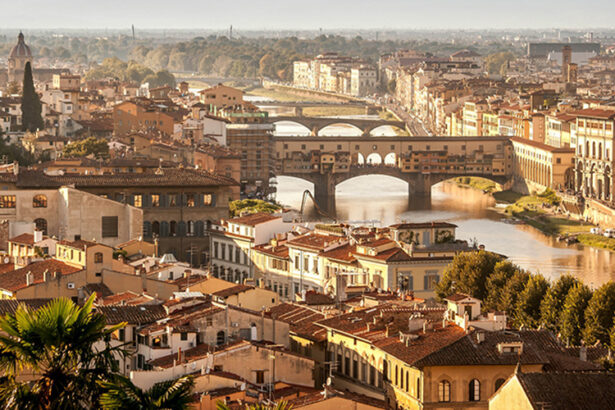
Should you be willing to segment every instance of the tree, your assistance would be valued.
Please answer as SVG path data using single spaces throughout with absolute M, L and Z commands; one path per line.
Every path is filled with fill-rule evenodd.
M 456 292 L 460 292 L 468 294 L 483 301 L 487 295 L 486 283 L 489 276 L 494 270 L 496 264 L 503 259 L 500 255 L 485 251 L 479 251 L 477 252 L 463 252 L 455 256 L 452 262 L 445 270 L 440 281 L 437 285 L 435 290 L 438 297 L 444 298 Z
M 73 142 L 66 145 L 63 150 L 63 156 L 68 158 L 85 157 L 93 154 L 96 158 L 106 158 L 109 154 L 108 142 L 104 139 L 99 139 L 94 137 L 90 137 L 86 139 Z
M 550 287 L 541 303 L 540 310 L 540 322 L 548 329 L 556 332 L 559 331 L 560 322 L 559 317 L 562 311 L 563 305 L 570 289 L 578 283 L 577 279 L 570 275 L 563 275 L 556 281 L 554 285 Z
M 577 282 L 569 291 L 564 301 L 560 318 L 559 326 L 562 339 L 569 345 L 576 345 L 580 344 L 582 336 L 582 332 L 585 326 L 585 311 L 592 296 L 592 291 L 585 285 Z
M 21 108 L 22 112 L 22 127 L 23 131 L 29 131 L 33 132 L 44 128 L 44 122 L 41 115 L 42 106 L 38 95 L 35 90 L 33 81 L 31 65 L 30 62 L 27 62 L 24 69 L 23 91 Z
M 137 410 L 145 410 L 164 409 L 179 410 L 188 409 L 189 404 L 192 400 L 191 394 L 191 390 L 194 384 L 193 378 L 187 375 L 176 380 L 167 381 L 156 384 L 147 391 L 142 390 L 136 386 L 126 377 L 119 375 L 114 375 L 110 381 L 103 381 L 100 384 L 105 391 L 100 398 L 100 403 L 103 409 L 116 410 L 124 409 Z
M 515 316 L 517 309 L 517 302 L 521 293 L 525 288 L 528 281 L 531 275 L 527 272 L 522 270 L 516 270 L 510 278 L 509 278 L 501 292 L 500 300 L 500 304 L 497 309 L 507 312 L 511 317 Z
M 615 282 L 608 282 L 595 291 L 585 311 L 585 328 L 583 332 L 583 339 L 588 344 L 593 344 L 597 341 L 607 345 L 610 341 L 610 337 L 609 333 L 613 324 L 613 318 L 615 314 Z
M 495 265 L 493 273 L 488 277 L 486 286 L 487 290 L 487 295 L 483 305 L 486 310 L 502 310 L 503 303 L 502 302 L 502 293 L 508 281 L 520 268 L 508 260 L 504 260 L 499 262 Z
M 517 307 L 514 316 L 514 321 L 517 326 L 523 325 L 532 328 L 536 328 L 539 326 L 541 317 L 540 312 L 541 303 L 546 294 L 549 289 L 549 283 L 541 274 L 535 274 L 530 276 L 523 291 L 521 293 L 517 301 Z
M 15 312 L 0 319 L 0 368 L 5 376 L 0 383 L 0 403 L 4 408 L 15 409 L 31 408 L 60 409 L 78 409 L 95 407 L 101 392 L 98 382 L 107 379 L 117 366 L 114 362 L 114 354 L 124 355 L 124 350 L 111 347 L 108 341 L 112 333 L 125 325 L 124 323 L 107 328 L 105 317 L 99 313 L 91 312 L 95 296 L 91 296 L 81 308 L 67 298 L 56 299 L 38 310 L 32 310 L 21 304 Z M 17 376 L 32 372 L 38 377 L 30 382 L 17 380 Z
M 245 212 L 250 214 L 253 213 L 257 213 L 261 212 L 266 213 L 274 213 L 280 210 L 282 208 L 275 204 L 261 200 L 257 199 L 245 199 L 243 200 L 237 200 L 230 202 L 229 209 L 231 217 L 240 216 L 241 213 Z

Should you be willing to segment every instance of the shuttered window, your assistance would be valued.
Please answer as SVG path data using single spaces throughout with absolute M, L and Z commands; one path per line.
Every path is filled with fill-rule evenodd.
M 109 237 L 114 238 L 118 237 L 118 216 L 102 216 L 102 237 L 105 238 Z

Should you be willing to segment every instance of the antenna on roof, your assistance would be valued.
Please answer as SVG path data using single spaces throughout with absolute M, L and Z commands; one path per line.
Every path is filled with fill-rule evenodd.
M 132 40 L 135 41 L 135 31 L 134 24 L 132 24 Z

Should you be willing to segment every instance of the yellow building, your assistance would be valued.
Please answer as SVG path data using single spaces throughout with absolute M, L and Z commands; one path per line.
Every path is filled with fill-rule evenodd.
M 214 111 L 214 107 L 220 108 L 226 106 L 230 106 L 243 103 L 243 96 L 244 92 L 238 89 L 220 84 L 219 85 L 199 91 L 201 103 L 209 107 L 210 111 Z
M 514 374 L 489 400 L 489 410 L 506 410 L 510 409 L 521 410 L 548 409 L 612 409 L 615 402 L 615 374 L 611 373 L 526 373 L 517 369 Z
M 523 371 L 541 372 L 549 369 L 572 370 L 596 370 L 596 365 L 576 358 L 558 343 L 554 335 L 544 330 L 508 331 L 488 331 L 472 326 L 466 330 L 444 319 L 445 308 L 429 308 L 414 304 L 392 303 L 355 311 L 318 322 L 327 330 L 329 360 L 332 364 L 333 384 L 337 389 L 350 391 L 386 400 L 389 407 L 400 409 L 415 409 L 488 408 L 488 398 L 502 386 L 520 362 Z
M 527 184 L 530 192 L 535 191 L 541 191 L 547 188 L 558 190 L 572 189 L 574 185 L 574 159 L 575 153 L 574 148 L 556 148 L 537 141 L 528 140 L 516 137 L 511 138 L 513 146 L 514 154 L 514 160 L 513 175 Z

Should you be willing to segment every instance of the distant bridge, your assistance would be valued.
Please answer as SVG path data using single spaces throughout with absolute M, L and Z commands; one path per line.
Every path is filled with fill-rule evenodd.
M 508 137 L 410 137 L 406 136 L 388 137 L 365 136 L 361 137 L 287 137 L 275 136 L 277 165 L 275 173 L 279 176 L 290 176 L 306 180 L 314 184 L 314 197 L 319 207 L 331 215 L 335 213 L 335 189 L 338 184 L 349 179 L 365 175 L 388 175 L 408 182 L 409 195 L 430 195 L 432 185 L 458 176 L 480 176 L 503 184 L 509 181 L 513 173 L 512 145 Z
M 401 121 L 376 119 L 325 117 L 308 117 L 286 116 L 272 116 L 268 118 L 271 123 L 286 122 L 290 122 L 298 124 L 308 128 L 311 132 L 312 136 L 318 136 L 319 132 L 326 127 L 337 124 L 343 124 L 352 126 L 360 130 L 363 136 L 369 136 L 371 131 L 382 126 L 388 126 L 396 128 L 409 133 L 405 122 Z

